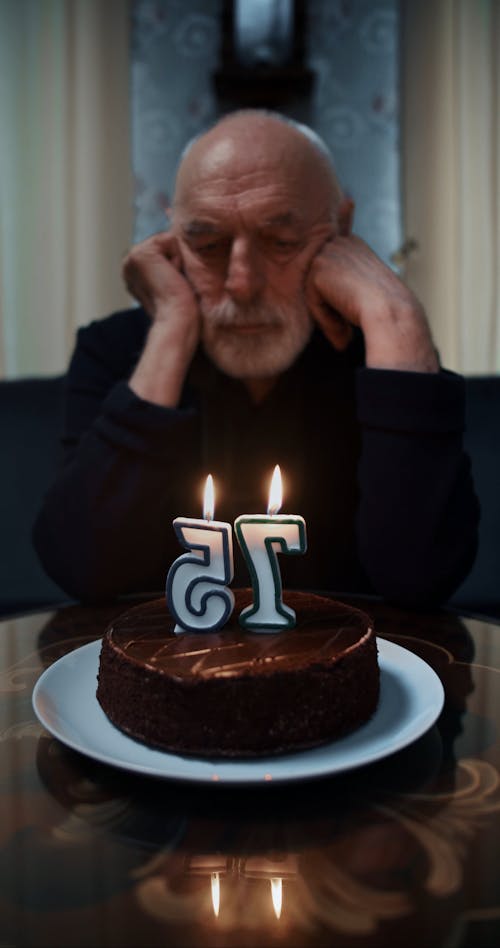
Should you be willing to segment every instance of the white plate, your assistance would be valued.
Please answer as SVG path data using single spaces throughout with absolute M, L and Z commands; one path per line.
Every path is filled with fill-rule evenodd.
M 40 722 L 53 735 L 69 747 L 103 763 L 147 775 L 193 781 L 238 784 L 287 781 L 336 774 L 379 760 L 407 746 L 427 731 L 439 717 L 444 701 L 444 691 L 439 678 L 427 663 L 410 651 L 392 642 L 378 638 L 381 690 L 379 705 L 371 720 L 347 737 L 311 750 L 275 757 L 233 761 L 184 757 L 152 749 L 128 737 L 112 725 L 102 710 L 95 696 L 101 640 L 90 643 L 67 654 L 46 669 L 37 682 L 33 694 L 33 708 Z

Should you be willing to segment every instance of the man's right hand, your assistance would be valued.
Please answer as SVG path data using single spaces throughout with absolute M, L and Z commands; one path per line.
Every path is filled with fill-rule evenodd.
M 188 318 L 198 318 L 198 308 L 193 291 L 186 278 L 181 271 L 182 263 L 178 241 L 174 233 L 157 233 L 131 248 L 123 263 L 123 276 L 128 290 L 141 304 L 153 319 L 166 317 L 165 308 L 170 303 L 173 310 L 183 310 Z
M 161 233 L 151 237 L 133 247 L 127 255 L 123 264 L 123 276 L 129 292 L 138 300 L 153 320 L 143 352 L 129 381 L 131 389 L 143 399 L 167 407 L 175 407 L 178 403 L 186 373 L 200 338 L 201 318 L 198 303 L 193 290 L 181 269 L 182 263 L 178 241 L 174 233 Z

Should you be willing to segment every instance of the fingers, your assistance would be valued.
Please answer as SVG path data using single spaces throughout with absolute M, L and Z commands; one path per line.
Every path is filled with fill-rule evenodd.
M 351 342 L 353 335 L 353 328 L 334 311 L 331 311 L 326 319 L 320 318 L 314 313 L 317 322 L 327 339 L 334 348 L 339 351 L 345 350 Z
M 142 275 L 142 270 L 137 264 L 137 259 L 131 251 L 124 259 L 122 267 L 122 275 L 127 289 L 131 296 L 140 302 L 149 313 L 153 302 L 150 290 Z
M 162 255 L 168 260 L 180 271 L 182 267 L 182 259 L 179 242 L 176 235 L 171 232 L 166 232 L 155 235 L 151 238 L 152 242 L 152 250 Z
M 344 197 L 341 202 L 338 211 L 338 233 L 343 236 L 350 236 L 352 233 L 355 205 L 353 200 L 348 197 Z
M 165 232 L 152 236 L 132 247 L 123 260 L 122 275 L 126 286 L 130 294 L 141 303 L 152 316 L 157 301 L 165 296 L 172 281 L 172 266 L 177 273 L 182 273 L 182 260 L 178 241 L 175 235 Z
M 332 264 L 331 255 L 335 238 L 325 242 L 311 264 L 306 282 L 306 302 L 313 317 L 332 346 L 339 351 L 345 350 L 352 339 L 353 329 L 349 322 L 336 305 L 335 293 L 328 292 L 327 300 L 325 283 L 330 283 L 331 279 Z M 326 264 L 327 280 L 325 281 L 325 260 L 328 255 L 328 260 Z
M 352 326 L 334 309 L 325 302 L 315 287 L 312 285 L 308 288 L 307 295 L 307 301 L 308 307 L 315 320 L 332 346 L 337 350 L 342 351 L 346 349 L 352 339 L 353 331 Z
M 361 239 L 352 234 L 344 235 L 339 234 L 324 243 L 312 261 L 309 269 L 306 286 L 306 297 L 312 313 L 328 339 L 334 347 L 341 350 L 346 348 L 352 337 L 353 332 L 352 327 L 360 325 L 361 304 L 372 288 L 373 278 L 369 271 L 370 267 L 367 257 L 370 252 Z M 348 226 L 348 220 L 353 208 L 352 202 L 345 201 L 345 225 Z
M 166 232 L 156 234 L 133 246 L 126 255 L 123 262 L 123 270 L 126 271 L 130 270 L 146 261 L 154 260 L 154 258 L 162 257 L 171 262 L 179 269 L 181 262 L 181 257 L 179 245 L 177 238 L 174 234 Z

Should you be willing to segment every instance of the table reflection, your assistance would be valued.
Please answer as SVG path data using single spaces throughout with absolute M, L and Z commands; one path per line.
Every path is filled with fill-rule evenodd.
M 360 783 L 352 776 L 302 787 L 274 788 L 272 795 L 246 791 L 215 790 L 194 791 L 110 772 L 43 736 L 39 741 L 37 763 L 44 785 L 66 811 L 66 817 L 48 828 L 36 847 L 43 862 L 60 852 L 62 875 L 77 869 L 81 847 L 98 838 L 101 855 L 115 837 L 121 850 L 122 884 L 132 884 L 142 910 L 156 920 L 190 924 L 194 920 L 221 926 L 225 930 L 257 930 L 278 922 L 308 932 L 323 926 L 350 935 L 375 931 L 382 922 L 405 918 L 415 910 L 415 903 L 423 894 L 444 900 L 458 894 L 463 883 L 468 844 L 487 816 L 500 811 L 499 771 L 486 761 L 460 760 L 452 776 L 442 772 L 439 733 L 436 727 L 417 743 L 421 746 L 400 753 L 389 763 L 364 769 Z M 408 770 L 404 763 L 416 755 L 420 764 Z M 98 860 L 106 872 L 106 858 Z M 402 791 L 401 771 L 406 772 Z M 75 858 L 67 858 L 72 847 Z
M 499 869 L 500 751 L 497 729 L 500 718 L 500 629 L 480 629 L 451 615 L 410 616 L 377 604 L 376 625 L 388 638 L 415 651 L 435 669 L 445 685 L 446 705 L 436 725 L 409 747 L 380 762 L 327 779 L 250 787 L 206 786 L 151 779 L 103 765 L 73 751 L 47 735 L 33 719 L 29 704 L 36 674 L 62 654 L 97 637 L 111 616 L 110 609 L 91 612 L 72 608 L 40 621 L 36 638 L 28 636 L 16 661 L 2 669 L 3 744 L 6 752 L 0 760 L 2 835 L 0 842 L 0 897 L 6 944 L 202 945 L 267 944 L 404 945 L 455 945 L 484 944 L 497 944 L 500 931 Z M 499 646 L 489 653 L 493 665 L 484 665 L 486 633 L 491 644 L 492 630 L 498 633 Z

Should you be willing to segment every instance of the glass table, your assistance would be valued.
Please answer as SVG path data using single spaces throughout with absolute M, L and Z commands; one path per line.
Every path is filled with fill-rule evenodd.
M 436 723 L 409 746 L 374 763 L 318 778 L 235 784 L 152 777 L 101 762 L 62 743 L 45 731 L 32 710 L 32 690 L 41 673 L 64 655 L 100 638 L 112 617 L 125 609 L 124 603 L 96 608 L 69 606 L 58 611 L 17 616 L 1 622 L 0 637 L 0 946 L 11 946 L 275 946 L 442 946 L 448 948 L 500 945 L 500 623 L 447 612 L 411 613 L 377 601 L 344 598 L 373 615 L 378 636 L 420 656 L 438 675 L 445 689 L 445 703 Z

